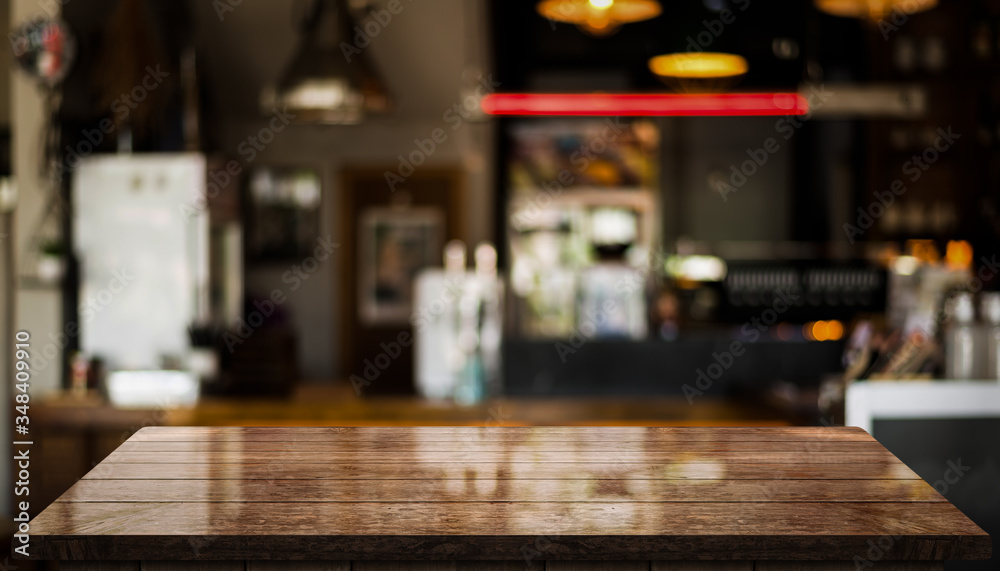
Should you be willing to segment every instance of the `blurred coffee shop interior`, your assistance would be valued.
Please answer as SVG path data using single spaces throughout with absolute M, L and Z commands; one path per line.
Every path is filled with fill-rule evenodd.
M 947 496 L 989 530 L 1000 511 L 997 493 L 972 493 L 1000 475 L 1000 296 L 997 279 L 1000 226 L 1000 2 L 993 0 L 754 2 L 747 0 L 297 0 L 291 1 L 7 0 L 1 9 L 14 57 L 0 59 L 2 143 L 3 371 L 17 394 L 12 346 L 29 333 L 31 428 L 40 458 L 37 506 L 43 507 L 142 425 L 163 425 L 858 425 L 866 428 L 931 483 L 956 457 L 976 467 Z

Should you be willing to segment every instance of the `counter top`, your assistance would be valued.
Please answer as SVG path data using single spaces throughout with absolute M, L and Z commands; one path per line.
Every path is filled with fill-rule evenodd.
M 792 414 L 756 403 L 726 400 L 705 395 L 693 406 L 685 397 L 559 398 L 498 398 L 471 405 L 432 401 L 415 397 L 360 397 L 349 383 L 304 383 L 288 398 L 264 397 L 204 397 L 192 408 L 150 409 L 123 409 L 112 406 L 95 392 L 80 396 L 69 393 L 56 393 L 40 399 L 33 411 L 32 423 L 57 429 L 124 430 L 153 425 L 186 426 L 556 426 L 581 425 L 684 426 L 787 426 L 798 420 Z
M 883 545 L 886 560 L 986 559 L 991 553 L 990 537 L 860 428 L 443 427 L 270 428 L 150 427 L 141 429 L 30 523 L 32 559 L 91 560 L 168 560 L 223 559 L 260 560 L 470 559 L 522 561 L 533 552 L 541 559 L 692 560 L 844 560 L 868 557 L 871 545 Z

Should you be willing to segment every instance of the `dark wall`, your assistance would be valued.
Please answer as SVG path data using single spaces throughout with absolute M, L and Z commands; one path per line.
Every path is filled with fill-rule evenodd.
M 506 340 L 504 350 L 504 394 L 517 396 L 685 396 L 684 384 L 698 389 L 699 370 L 714 376 L 697 397 L 718 398 L 745 391 L 757 392 L 777 380 L 792 382 L 801 386 L 817 385 L 823 376 L 842 370 L 840 359 L 844 344 L 837 342 L 815 343 L 791 343 L 762 341 L 742 344 L 736 356 L 730 352 L 732 341 L 722 335 L 711 339 L 678 340 L 674 342 L 651 341 L 587 341 L 576 347 L 568 340 L 546 341 Z

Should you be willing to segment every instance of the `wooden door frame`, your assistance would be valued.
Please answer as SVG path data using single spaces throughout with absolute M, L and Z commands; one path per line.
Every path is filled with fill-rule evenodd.
M 343 253 L 337 266 L 339 275 L 338 287 L 334 294 L 334 304 L 340 313 L 335 334 L 334 349 L 340 349 L 340 366 L 336 376 L 337 381 L 346 381 L 352 373 L 351 365 L 355 339 L 349 334 L 352 330 L 357 300 L 356 250 L 357 224 L 351 217 L 354 205 L 354 186 L 357 181 L 378 178 L 384 179 L 385 172 L 396 173 L 397 164 L 380 166 L 342 167 L 336 175 L 340 186 L 339 212 L 333 215 L 338 228 L 336 232 Z M 467 172 L 460 167 L 439 166 L 431 168 L 417 168 L 405 180 L 412 181 L 431 179 L 448 179 L 452 182 L 448 207 L 455 212 L 445 212 L 446 228 L 449 220 L 454 222 L 453 235 L 467 242 L 466 205 Z M 444 241 L 451 239 L 446 233 Z

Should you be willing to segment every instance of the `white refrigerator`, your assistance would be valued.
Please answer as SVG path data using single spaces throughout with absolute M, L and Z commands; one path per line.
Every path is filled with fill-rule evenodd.
M 188 326 L 208 318 L 209 257 L 209 219 L 206 200 L 206 161 L 201 154 L 145 154 L 96 156 L 83 159 L 74 173 L 72 193 L 74 251 L 80 263 L 79 317 L 80 347 L 85 355 L 102 357 L 108 370 L 154 370 L 185 362 L 190 349 Z

